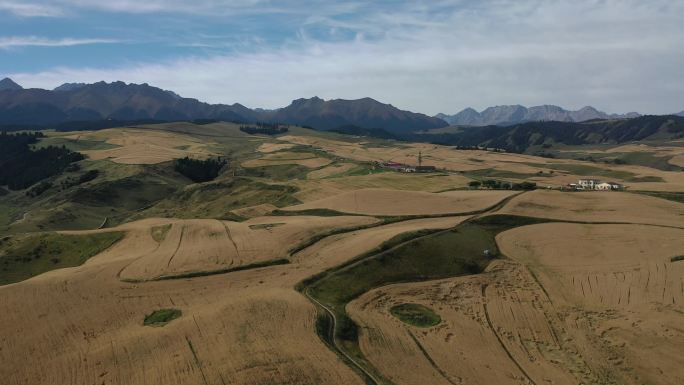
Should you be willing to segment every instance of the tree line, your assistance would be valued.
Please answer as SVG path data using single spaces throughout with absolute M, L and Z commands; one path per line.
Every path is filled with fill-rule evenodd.
M 537 186 L 535 182 L 524 181 L 520 183 L 509 182 L 496 180 L 492 179 L 487 179 L 489 180 L 479 181 L 477 180 L 469 182 L 469 187 L 475 189 L 484 188 L 498 190 L 533 190 L 537 188 Z
M 82 154 L 70 150 L 65 147 L 48 146 L 43 148 L 35 149 L 31 146 L 45 135 L 39 132 L 9 134 L 3 131 L 0 135 L 0 185 L 5 185 L 12 190 L 21 190 L 29 187 L 45 179 L 59 174 L 72 164 L 85 158 Z
M 198 183 L 210 181 L 216 178 L 223 167 L 227 164 L 226 160 L 219 157 L 215 159 L 211 158 L 205 160 L 193 159 L 186 156 L 185 158 L 176 159 L 174 163 L 174 170 L 192 180 L 194 182 Z
M 244 125 L 240 126 L 240 130 L 244 132 L 252 135 L 256 134 L 275 135 L 286 133 L 289 129 L 287 125 L 276 123 L 257 122 L 253 125 L 248 126 Z

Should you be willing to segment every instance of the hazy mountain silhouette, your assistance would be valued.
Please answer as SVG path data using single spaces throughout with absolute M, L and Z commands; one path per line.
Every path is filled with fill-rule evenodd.
M 640 114 L 633 112 L 626 114 L 608 114 L 598 110 L 593 107 L 588 106 L 576 111 L 566 110 L 560 107 L 552 105 L 548 105 L 536 106 L 528 108 L 520 105 L 505 105 L 486 108 L 481 113 L 471 108 L 467 108 L 454 115 L 438 114 L 437 117 L 446 121 L 452 125 L 482 126 L 493 125 L 511 125 L 526 122 L 541 121 L 579 122 L 597 119 L 608 119 L 631 118 L 640 116 Z

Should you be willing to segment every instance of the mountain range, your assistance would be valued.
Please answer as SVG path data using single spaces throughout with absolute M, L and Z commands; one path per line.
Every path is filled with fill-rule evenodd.
M 150 119 L 169 121 L 205 119 L 214 119 L 239 122 L 277 122 L 305 126 L 325 130 L 350 125 L 366 128 L 383 128 L 399 132 L 409 132 L 415 130 L 426 130 L 448 126 L 443 120 L 422 114 L 405 111 L 369 98 L 354 100 L 324 100 L 317 97 L 294 100 L 289 106 L 275 110 L 251 109 L 237 103 L 232 105 L 203 103 L 195 99 L 184 98 L 172 92 L 144 84 L 127 84 L 123 82 L 85 84 L 81 83 L 66 83 L 52 90 L 36 89 L 25 89 L 6 77 L 0 83 L 0 125 L 47 125 L 75 121 L 113 120 L 130 121 Z
M 592 107 L 585 107 L 577 111 L 569 111 L 557 106 L 547 105 L 527 108 L 519 105 L 489 107 L 480 113 L 469 107 L 454 115 L 439 114 L 433 118 L 424 114 L 406 111 L 370 98 L 352 100 L 336 99 L 327 101 L 317 97 L 297 99 L 287 106 L 279 109 L 251 109 L 239 104 L 209 104 L 190 98 L 184 98 L 173 92 L 148 85 L 121 82 L 65 83 L 51 90 L 33 88 L 25 89 L 10 79 L 0 80 L 0 126 L 29 126 L 38 127 L 77 122 L 126 122 L 151 120 L 171 121 L 211 119 L 244 123 L 259 122 L 274 122 L 305 126 L 322 130 L 343 129 L 352 132 L 363 132 L 367 130 L 385 131 L 391 135 L 404 135 L 414 132 L 427 131 L 452 125 L 463 126 L 507 126 L 528 122 L 545 121 L 578 122 L 600 119 L 634 118 L 640 116 L 637 112 L 620 115 L 603 113 Z M 684 110 L 677 115 L 684 116 Z
M 479 126 L 498 125 L 503 126 L 535 121 L 548 121 L 579 122 L 597 119 L 615 119 L 634 118 L 641 115 L 633 111 L 626 114 L 608 114 L 598 110 L 593 107 L 588 106 L 576 111 L 567 110 L 557 106 L 551 105 L 534 106 L 529 108 L 519 105 L 504 105 L 491 107 L 479 112 L 471 108 L 467 108 L 454 115 L 439 114 L 435 116 L 445 121 L 451 125 L 474 126 Z

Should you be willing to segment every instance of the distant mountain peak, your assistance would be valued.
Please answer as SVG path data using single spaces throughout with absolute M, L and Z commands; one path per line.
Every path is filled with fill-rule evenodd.
M 1 80 L 0 81 L 0 91 L 9 90 L 21 90 L 24 88 L 18 84 L 11 79 L 7 77 Z
M 452 125 L 482 126 L 493 125 L 501 125 L 503 126 L 527 122 L 541 121 L 579 122 L 597 119 L 620 119 L 638 117 L 638 113 L 618 114 L 608 114 L 598 110 L 591 106 L 586 106 L 576 111 L 567 110 L 555 105 L 546 104 L 527 108 L 521 105 L 502 105 L 489 107 L 480 112 L 478 112 L 471 108 L 467 108 L 454 115 L 447 115 L 441 114 L 437 116 Z
M 302 125 L 324 130 L 329 130 L 347 126 L 355 126 L 361 129 L 383 129 L 392 133 L 417 131 L 447 126 L 443 120 L 426 116 L 422 114 L 401 110 L 391 105 L 382 103 L 374 99 L 368 97 L 352 100 L 338 99 L 326 100 L 316 97 L 308 99 L 296 99 L 289 106 L 266 113 L 268 120 Z
M 88 85 L 85 83 L 65 83 L 55 88 L 54 89 L 53 91 L 63 92 L 75 90 L 84 87 Z

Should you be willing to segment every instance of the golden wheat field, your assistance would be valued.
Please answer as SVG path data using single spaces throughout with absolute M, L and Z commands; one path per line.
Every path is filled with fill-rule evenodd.
M 126 164 L 155 164 L 186 156 L 197 157 L 207 157 L 214 154 L 206 148 L 212 143 L 185 135 L 160 131 L 125 129 L 108 130 L 93 133 L 81 134 L 76 134 L 66 137 L 70 139 L 104 141 L 108 144 L 118 146 L 111 149 L 83 151 L 88 157 L 95 160 L 102 159 L 110 159 L 114 162 Z
M 0 288 L 0 383 L 9 385 L 270 384 L 480 385 L 684 384 L 684 228 L 684 173 L 637 165 L 611 165 L 418 143 L 348 138 L 298 128 L 277 137 L 246 135 L 233 125 L 209 124 L 198 134 L 197 127 L 179 123 L 150 130 L 140 127 L 65 134 L 65 138 L 115 146 L 107 149 L 84 150 L 84 168 L 101 166 L 105 188 L 89 180 L 41 205 L 21 207 L 0 238 L 0 264 L 10 255 L 11 240 L 33 236 L 87 236 L 122 233 L 122 239 L 72 266 L 50 270 Z M 173 160 L 187 156 L 199 160 L 219 156 L 229 159 L 214 180 L 194 183 L 175 174 Z M 63 203 L 75 196 L 79 201 L 71 204 L 96 218 L 97 226 L 61 227 L 58 219 L 31 230 L 13 224 L 65 210 Z M 596 171 L 602 179 L 625 183 L 626 191 L 561 191 L 558 187 L 585 177 Z M 492 190 L 471 183 L 489 179 L 537 182 L 535 191 Z M 429 174 L 396 172 L 381 167 L 387 161 L 415 164 L 420 150 L 424 163 L 438 168 Z M 432 244 L 440 234 L 470 234 L 458 242 L 489 245 L 463 255 L 461 246 Z M 426 326 L 423 312 L 405 319 L 395 310 L 407 304 L 432 311 L 439 319 Z M 150 184 L 115 183 L 117 177 L 156 171 Z M 47 262 L 53 256 L 35 257 L 48 246 L 39 242 L 27 255 L 11 256 L 17 261 Z M 618 153 L 656 151 L 632 143 L 606 150 Z M 147 324 L 159 310 L 176 310 L 175 318 Z M 662 146 L 661 153 L 678 163 L 679 147 Z M 432 256 L 446 254 L 443 265 L 434 265 Z M 130 205 L 128 213 L 104 198 Z M 460 264 L 466 267 L 449 276 L 443 273 Z
M 483 209 L 495 204 L 512 193 L 505 191 L 453 191 L 438 193 L 407 191 L 401 191 L 386 189 L 361 189 L 353 191 L 299 205 L 292 206 L 285 209 L 295 211 L 317 209 L 327 209 L 347 213 L 375 215 L 431 215 L 455 213 L 464 213 Z

